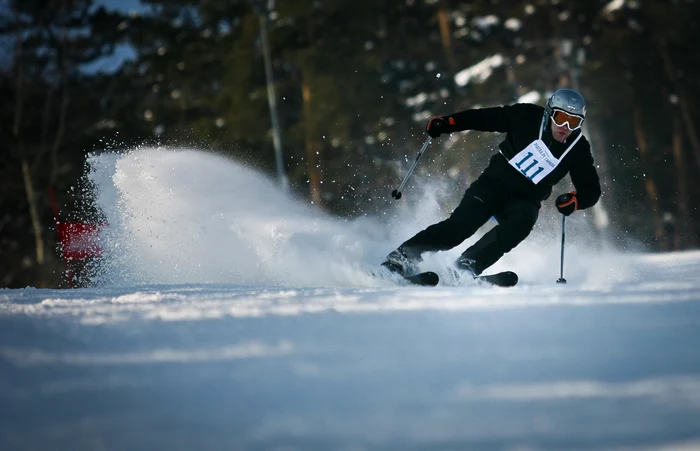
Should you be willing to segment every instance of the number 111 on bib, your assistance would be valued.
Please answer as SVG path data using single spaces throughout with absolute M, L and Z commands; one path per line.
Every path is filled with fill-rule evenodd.
M 539 175 L 543 170 L 544 172 L 544 167 L 538 165 L 539 161 L 533 158 L 533 152 L 527 152 L 527 154 L 518 162 L 514 164 L 520 171 L 524 175 L 532 181 L 536 183 L 533 179 Z

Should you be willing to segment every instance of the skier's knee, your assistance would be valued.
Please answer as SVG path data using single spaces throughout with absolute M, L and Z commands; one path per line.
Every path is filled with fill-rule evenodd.
M 498 237 L 498 241 L 500 245 L 501 250 L 505 253 L 509 252 L 527 238 L 532 230 L 532 227 L 523 227 L 515 229 L 507 230 L 499 230 Z

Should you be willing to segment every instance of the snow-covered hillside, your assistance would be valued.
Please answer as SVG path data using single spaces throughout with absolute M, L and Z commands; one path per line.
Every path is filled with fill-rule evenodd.
M 559 231 L 557 218 L 544 216 L 531 238 L 493 268 L 517 270 L 522 282 L 510 290 L 451 280 L 444 269 L 460 250 L 427 258 L 423 265 L 446 276 L 438 288 L 409 287 L 371 278 L 365 273 L 406 237 L 443 216 L 433 195 L 414 201 L 407 194 L 399 211 L 386 220 L 342 221 L 281 194 L 261 175 L 218 157 L 197 152 L 144 149 L 129 154 L 94 157 L 92 178 L 99 190 L 99 203 L 110 225 L 105 238 L 107 257 L 98 288 L 71 290 L 0 290 L 0 449 L 133 450 L 363 450 L 700 449 L 700 252 L 661 254 L 624 253 L 599 243 L 582 216 L 570 218 L 565 271 L 567 285 L 558 285 Z

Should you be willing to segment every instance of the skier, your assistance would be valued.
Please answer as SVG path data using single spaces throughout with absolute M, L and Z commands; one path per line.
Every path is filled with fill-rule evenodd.
M 470 237 L 493 216 L 499 222 L 456 260 L 456 267 L 476 277 L 525 239 L 535 225 L 542 202 L 551 195 L 552 187 L 569 174 L 576 190 L 557 196 L 555 203 L 557 210 L 565 216 L 594 205 L 601 195 L 600 183 L 588 142 L 580 130 L 586 114 L 585 99 L 573 89 L 558 89 L 548 100 L 545 107 L 526 103 L 479 109 L 470 109 L 447 116 L 433 118 L 427 123 L 426 133 L 433 138 L 449 133 L 470 130 L 507 133 L 499 146 L 500 152 L 493 155 L 488 166 L 466 191 L 460 203 L 448 218 L 425 229 L 409 239 L 388 255 L 382 265 L 392 271 L 408 277 L 416 272 L 423 253 L 448 250 L 457 246 Z

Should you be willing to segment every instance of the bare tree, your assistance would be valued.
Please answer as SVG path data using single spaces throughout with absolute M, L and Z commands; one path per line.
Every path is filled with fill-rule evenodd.
M 649 159 L 649 146 L 645 127 L 643 123 L 641 108 L 636 104 L 633 108 L 633 120 L 634 132 L 640 157 L 641 164 L 643 169 L 644 183 L 648 199 L 650 203 L 653 217 L 655 235 L 658 243 L 662 250 L 668 250 L 667 238 L 664 231 L 661 214 L 661 208 L 657 186 L 653 176 L 652 165 Z
M 698 136 L 697 130 L 693 121 L 687 99 L 683 89 L 677 80 L 675 67 L 668 51 L 666 42 L 663 37 L 659 37 L 657 40 L 661 56 L 664 62 L 664 68 L 667 76 L 676 94 L 680 108 L 680 112 L 685 130 L 693 151 L 694 160 L 700 174 L 700 139 Z
M 685 165 L 685 158 L 683 150 L 683 129 L 682 120 L 677 113 L 674 117 L 674 124 L 672 145 L 674 160 L 676 171 L 676 217 L 674 231 L 674 244 L 673 248 L 677 250 L 682 249 L 688 232 L 687 226 L 689 217 L 688 202 L 688 184 L 687 169 Z
M 34 236 L 35 246 L 35 256 L 37 264 L 42 264 L 45 258 L 44 251 L 44 243 L 43 230 L 41 226 L 33 184 L 29 161 L 26 154 L 27 150 L 21 134 L 21 128 L 23 119 L 24 107 L 24 67 L 23 63 L 24 53 L 22 34 L 24 28 L 21 19 L 17 10 L 15 8 L 14 13 L 15 22 L 17 29 L 17 35 L 15 51 L 15 61 L 14 65 L 16 73 L 16 100 L 14 113 L 13 134 L 16 154 L 20 157 L 22 177 Z

